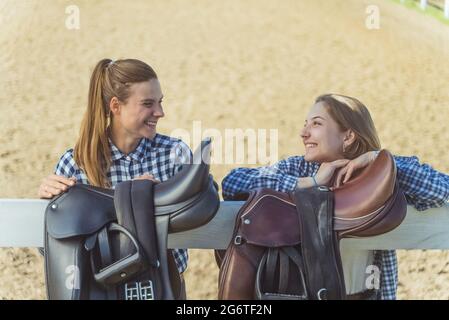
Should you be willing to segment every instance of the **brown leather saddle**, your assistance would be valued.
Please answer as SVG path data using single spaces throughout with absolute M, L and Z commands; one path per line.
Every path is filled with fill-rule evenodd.
M 219 299 L 346 299 L 346 293 L 339 249 L 339 240 L 344 237 L 368 237 L 388 232 L 398 226 L 406 216 L 406 201 L 396 182 L 396 169 L 393 157 L 387 150 L 382 150 L 376 160 L 359 173 L 356 177 L 333 191 L 324 186 L 305 189 L 298 189 L 287 194 L 264 188 L 254 190 L 243 196 L 247 199 L 237 215 L 233 237 L 221 262 L 219 253 L 217 261 L 220 265 L 219 282 Z M 235 200 L 242 200 L 241 194 Z

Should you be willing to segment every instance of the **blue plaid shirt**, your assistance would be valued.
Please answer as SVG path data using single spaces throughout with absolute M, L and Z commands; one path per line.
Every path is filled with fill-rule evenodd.
M 238 168 L 231 171 L 222 181 L 223 198 L 227 199 L 238 193 L 260 187 L 272 188 L 278 191 L 285 192 L 295 190 L 298 177 L 309 177 L 316 174 L 320 166 L 318 162 L 306 162 L 302 156 L 295 156 L 280 161 L 272 166 L 255 168 Z M 420 164 L 417 157 L 394 156 L 397 169 L 397 176 L 400 188 L 404 193 L 408 204 L 413 205 L 417 210 L 422 211 L 430 208 L 442 206 L 449 198 L 449 176 L 433 169 L 428 164 Z M 382 299 L 396 299 L 398 276 L 396 252 L 392 250 L 375 251 L 374 263 L 380 267 L 381 271 L 380 293 Z
M 181 169 L 183 163 L 188 163 L 191 159 L 192 154 L 188 146 L 179 139 L 168 137 L 157 133 L 153 140 L 142 138 L 135 150 L 127 155 L 123 153 L 109 140 L 111 151 L 111 166 L 107 174 L 113 188 L 120 182 L 130 180 L 146 174 L 151 174 L 156 179 L 162 182 L 170 178 Z M 73 158 L 73 149 L 70 149 L 63 154 L 58 163 L 55 170 L 55 174 L 70 177 L 75 177 L 78 183 L 89 184 L 86 174 L 78 167 Z M 173 253 L 179 272 L 184 272 L 187 267 L 188 253 L 186 249 L 174 249 Z

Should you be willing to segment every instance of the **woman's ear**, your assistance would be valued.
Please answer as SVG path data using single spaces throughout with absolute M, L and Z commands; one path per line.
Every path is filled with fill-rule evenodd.
M 111 113 L 115 116 L 120 114 L 120 111 L 121 107 L 119 101 L 117 97 L 113 97 L 110 102 L 109 107 L 110 113 Z
M 348 129 L 346 132 L 343 143 L 344 143 L 345 148 L 349 147 L 355 140 L 356 138 L 356 136 L 352 129 Z

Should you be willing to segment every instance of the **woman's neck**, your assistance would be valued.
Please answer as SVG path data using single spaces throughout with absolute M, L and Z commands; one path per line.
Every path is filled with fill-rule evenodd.
M 120 132 L 124 130 L 122 130 L 113 127 L 109 130 L 110 132 L 110 137 L 115 146 L 123 153 L 127 155 L 135 150 L 141 138 L 132 137 L 126 134 L 126 132 Z

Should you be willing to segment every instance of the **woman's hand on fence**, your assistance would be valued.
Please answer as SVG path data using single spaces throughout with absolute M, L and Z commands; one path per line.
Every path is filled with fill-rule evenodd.
M 337 169 L 343 167 L 348 164 L 350 160 L 346 159 L 341 159 L 330 162 L 324 162 L 321 164 L 319 169 L 316 175 L 315 174 L 315 179 L 318 185 L 327 185 L 331 182 L 335 172 Z
M 72 186 L 76 184 L 76 178 L 73 177 L 69 178 L 54 174 L 52 174 L 47 177 L 43 179 L 39 188 L 38 193 L 39 198 L 45 199 L 49 199 L 59 194 L 68 190 Z
M 357 170 L 365 167 L 375 160 L 377 155 L 375 151 L 369 151 L 350 161 L 339 171 L 335 180 L 334 187 L 332 188 L 336 188 L 347 182 L 351 177 L 353 173 Z
M 154 176 L 150 174 L 145 174 L 143 175 L 138 177 L 133 180 L 143 180 L 145 179 L 153 181 L 155 183 L 160 183 L 160 181 L 154 178 Z

